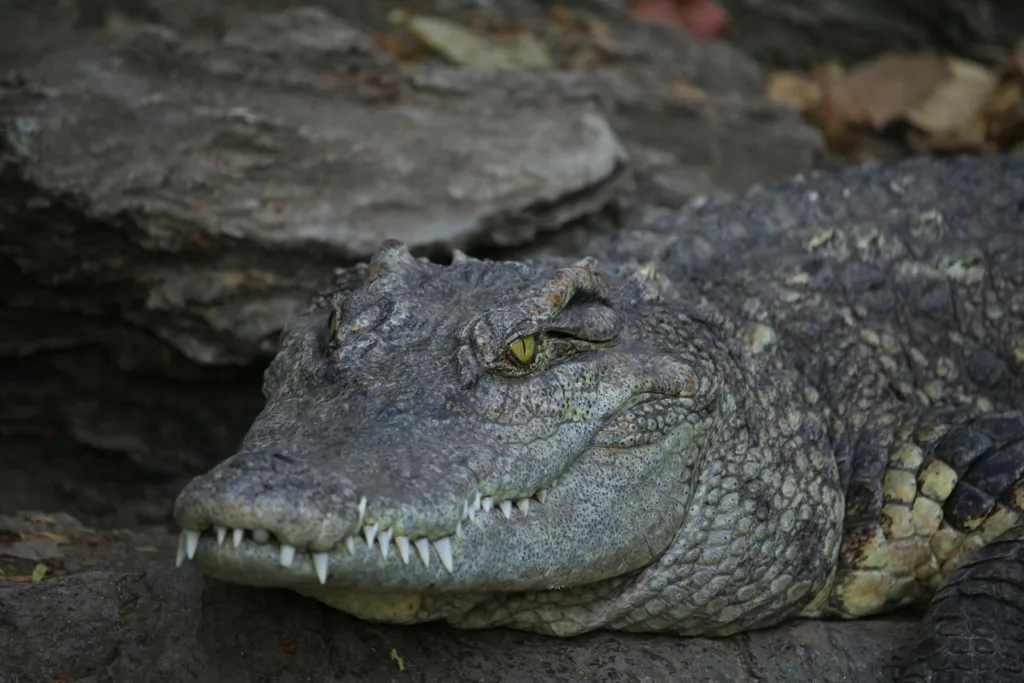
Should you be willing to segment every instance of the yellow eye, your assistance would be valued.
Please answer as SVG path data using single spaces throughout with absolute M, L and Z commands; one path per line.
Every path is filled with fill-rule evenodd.
M 330 338 L 334 338 L 337 332 L 338 328 L 338 317 L 336 312 L 332 311 L 329 318 L 328 323 L 329 332 Z
M 536 351 L 536 339 L 535 335 L 527 335 L 516 338 L 508 345 L 507 350 L 510 358 L 518 364 L 525 365 L 533 361 Z

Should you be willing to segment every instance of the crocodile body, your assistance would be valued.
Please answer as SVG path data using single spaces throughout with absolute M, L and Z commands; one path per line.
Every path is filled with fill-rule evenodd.
M 490 262 L 457 256 L 449 266 L 414 258 L 398 242 L 386 242 L 368 265 L 344 271 L 338 288 L 291 321 L 264 381 L 267 403 L 236 454 L 188 485 L 174 506 L 182 532 L 180 552 L 211 576 L 239 583 L 287 587 L 366 619 L 400 622 L 442 620 L 464 628 L 504 626 L 566 636 L 596 629 L 726 635 L 799 617 L 851 618 L 932 601 L 917 646 L 907 659 L 904 680 L 1010 680 L 1024 674 L 1024 215 L 1024 161 L 992 159 L 908 162 L 822 174 L 725 201 L 656 214 L 640 226 L 591 242 L 585 259 Z

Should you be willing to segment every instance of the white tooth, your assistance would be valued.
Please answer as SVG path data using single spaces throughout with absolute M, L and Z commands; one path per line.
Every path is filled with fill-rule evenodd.
M 266 544 L 269 540 L 270 536 L 268 531 L 264 529 L 257 529 L 252 532 L 253 541 L 259 544 Z
M 481 505 L 481 495 L 478 493 L 476 493 L 472 506 L 473 510 L 476 511 L 480 509 Z
M 377 534 L 378 526 L 379 525 L 373 524 L 363 528 L 364 537 L 365 537 L 368 548 L 372 548 Z
M 296 551 L 295 547 L 287 544 L 281 544 L 280 549 L 279 561 L 282 567 L 290 567 L 293 563 Z
M 546 490 L 540 489 L 535 495 L 536 500 L 541 503 L 544 503 L 546 498 L 547 493 Z
M 325 584 L 327 579 L 328 571 L 329 554 L 325 552 L 321 553 L 313 553 L 312 556 L 313 565 L 318 579 L 321 584 Z
M 222 546 L 226 538 L 227 532 L 226 527 L 220 526 L 215 527 L 217 542 L 218 546 Z
M 516 501 L 516 505 L 523 515 L 523 516 L 527 516 L 529 512 L 530 502 L 530 498 L 523 498 Z
M 444 537 L 433 542 L 434 547 L 444 568 L 450 573 L 452 572 L 453 564 L 450 537 Z
M 511 517 L 512 504 L 510 500 L 505 500 L 500 502 L 499 507 L 502 513 L 506 519 L 510 519 Z
M 363 498 L 362 496 L 358 505 L 358 519 L 357 526 L 362 527 L 365 516 L 367 505 L 367 500 L 365 496 Z
M 382 559 L 387 559 L 390 549 L 390 545 L 392 534 L 391 529 L 387 529 L 379 533 L 378 540 Z
M 244 538 L 245 531 L 242 529 L 232 529 L 232 541 L 233 545 L 236 549 L 239 548 Z
M 356 548 L 356 540 L 354 536 L 347 536 L 344 540 L 345 545 L 350 554 L 355 554 Z
M 476 509 L 470 507 L 468 511 L 468 517 L 471 522 L 475 522 L 476 516 Z
M 493 497 L 484 497 L 482 500 L 482 508 L 484 511 L 488 511 L 492 510 L 494 503 Z
M 186 557 L 185 542 L 185 536 L 183 531 L 179 536 L 175 565 L 179 568 L 183 565 Z
M 463 505 L 462 518 L 464 519 L 469 516 L 469 509 L 470 507 L 468 503 L 464 501 Z
M 201 532 L 192 530 L 184 530 L 186 555 L 189 560 L 193 559 L 196 553 L 201 534 Z
M 394 540 L 400 557 L 404 564 L 408 564 L 410 557 L 410 543 L 408 537 L 402 536 L 397 536 Z
M 460 521 L 456 524 L 455 535 L 458 539 L 462 537 L 462 522 Z
M 425 538 L 420 538 L 413 542 L 419 555 L 425 566 L 425 567 L 429 567 L 429 560 L 430 556 L 429 552 L 430 542 Z

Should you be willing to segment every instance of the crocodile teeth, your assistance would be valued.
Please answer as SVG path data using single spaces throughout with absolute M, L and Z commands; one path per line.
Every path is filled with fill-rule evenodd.
M 391 529 L 387 529 L 380 532 L 378 537 L 380 550 L 382 558 L 386 560 L 389 554 L 392 531 Z
M 462 522 L 460 521 L 458 522 L 457 522 L 454 535 L 458 538 L 462 538 Z
M 475 509 L 471 507 L 468 510 L 468 517 L 471 522 L 475 522 L 476 518 L 476 509 Z
M 197 550 L 201 532 L 192 530 L 186 530 L 183 532 L 185 540 L 185 547 L 186 555 L 189 560 L 193 559 Z
M 344 541 L 346 548 L 350 554 L 355 554 L 356 546 L 356 540 L 354 536 L 347 536 Z
M 511 517 L 512 504 L 510 500 L 505 500 L 500 502 L 499 506 L 502 513 L 506 519 L 510 519 Z
M 419 555 L 424 564 L 425 567 L 429 567 L 429 561 L 430 557 L 429 550 L 430 542 L 425 538 L 420 538 L 416 540 L 414 544 Z
M 254 541 L 258 544 L 266 544 L 269 540 L 269 532 L 264 529 L 257 529 L 252 532 L 252 536 Z
M 220 526 L 216 526 L 215 529 L 217 541 L 217 546 L 222 546 L 226 538 L 227 532 L 226 527 Z
M 472 504 L 472 509 L 477 512 L 481 507 L 482 502 L 480 493 L 476 493 L 474 500 Z
M 530 502 L 530 498 L 523 498 L 516 501 L 516 507 L 522 512 L 523 516 L 527 516 L 529 512 Z
M 363 532 L 367 543 L 367 547 L 372 549 L 377 534 L 378 526 L 379 525 L 373 524 L 363 528 Z
M 539 503 L 544 503 L 546 498 L 547 493 L 545 489 L 540 489 L 534 496 Z
M 327 579 L 328 574 L 329 554 L 325 552 L 320 553 L 313 553 L 312 556 L 313 565 L 318 579 L 321 584 L 325 584 Z
M 244 538 L 244 529 L 232 529 L 232 543 L 235 549 L 239 548 Z
M 453 567 L 453 562 L 450 538 L 444 537 L 433 542 L 434 547 L 444 568 L 450 573 L 452 573 Z
M 295 559 L 296 549 L 293 545 L 283 544 L 280 546 L 279 559 L 280 565 L 284 567 L 290 567 Z
M 185 550 L 185 538 L 183 533 L 179 534 L 177 551 L 176 558 L 176 567 L 180 568 L 183 564 L 185 560 L 186 555 Z
M 404 564 L 408 564 L 410 557 L 410 543 L 408 537 L 402 536 L 397 536 L 394 540 L 399 556 Z
M 489 512 L 493 508 L 494 502 L 493 497 L 484 497 L 482 500 L 482 509 Z
M 358 507 L 358 519 L 357 526 L 362 526 L 365 516 L 367 505 L 367 500 L 364 495 L 360 500 Z

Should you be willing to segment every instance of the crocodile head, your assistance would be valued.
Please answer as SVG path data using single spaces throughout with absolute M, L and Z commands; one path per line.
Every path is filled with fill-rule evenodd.
M 603 274 L 591 259 L 571 265 L 547 262 L 505 263 L 460 259 L 446 267 L 413 258 L 401 243 L 386 242 L 370 263 L 365 281 L 353 292 L 328 299 L 291 321 L 265 378 L 266 405 L 235 454 L 189 484 L 176 500 L 175 517 L 183 531 L 179 551 L 207 574 L 236 583 L 292 588 L 364 618 L 403 622 L 442 618 L 469 623 L 473 609 L 499 595 L 527 591 L 536 595 L 631 576 L 663 552 L 684 525 L 701 459 L 721 436 L 736 409 L 720 389 L 728 354 L 721 349 L 712 322 L 659 304 L 655 275 L 642 268 Z M 495 610 L 473 623 L 501 623 Z

